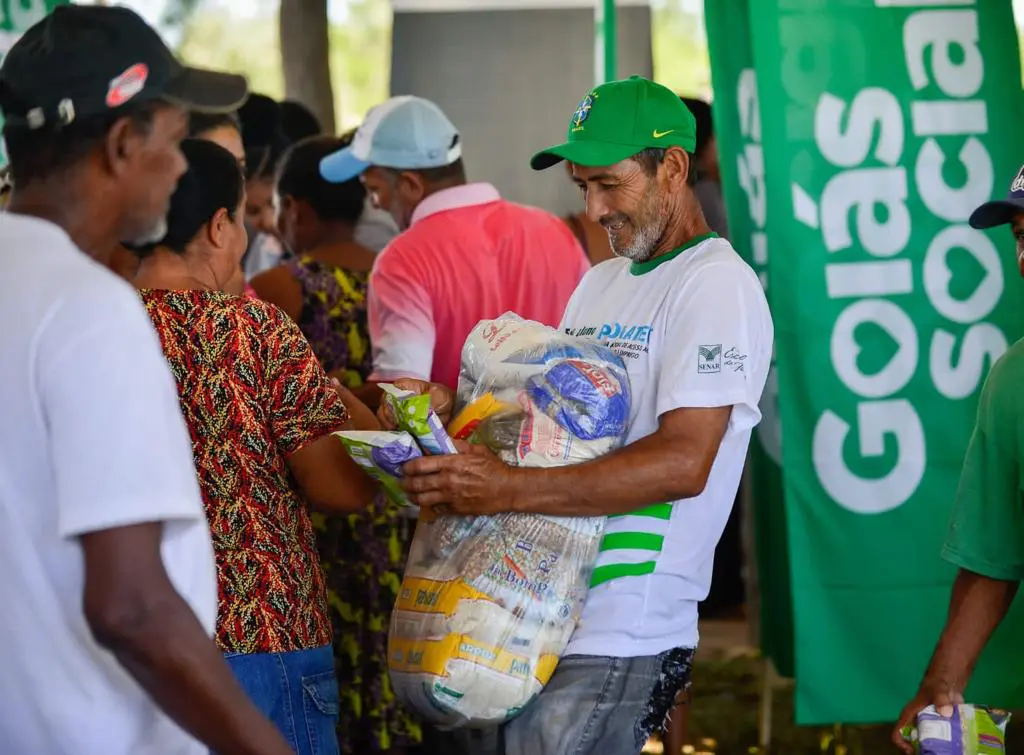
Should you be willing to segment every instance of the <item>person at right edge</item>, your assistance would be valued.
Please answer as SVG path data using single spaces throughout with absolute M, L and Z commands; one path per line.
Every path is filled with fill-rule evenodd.
M 282 755 L 291 751 L 275 728 L 247 698 L 213 641 L 217 591 L 211 540 L 173 379 L 142 304 L 130 286 L 104 267 L 118 241 L 154 241 L 164 236 L 169 197 L 187 165 L 178 145 L 188 128 L 188 109 L 230 112 L 247 96 L 244 78 L 183 67 L 141 17 L 124 8 L 63 5 L 25 32 L 0 66 L 0 107 L 15 189 L 0 224 L 0 417 L 0 670 L 0 751 L 30 755 L 205 755 L 211 748 L 221 755 Z
M 919 711 L 932 704 L 942 716 L 952 716 L 952 705 L 964 703 L 964 692 L 980 654 L 1009 609 L 1024 574 L 1024 506 L 1021 469 L 1024 464 L 1024 408 L 1024 338 L 1009 348 L 991 369 L 981 394 L 975 427 L 964 462 L 947 538 L 941 553 L 943 558 L 960 569 L 953 585 L 947 620 L 916 696 L 902 711 L 892 735 L 894 743 L 907 754 L 914 751 L 899 732 L 902 727 L 914 724 Z M 979 206 L 969 218 L 970 226 L 980 230 L 1009 225 L 1016 243 L 1016 252 L 1020 273 L 1024 276 L 1024 165 L 1011 183 L 1009 195 L 1003 200 L 995 200 Z
M 583 98 L 570 117 L 566 142 L 536 154 L 530 164 L 539 171 L 568 160 L 590 217 L 604 225 L 617 258 L 601 263 L 585 275 L 569 301 L 560 325 L 568 334 L 591 333 L 625 358 L 633 396 L 626 446 L 586 463 L 545 469 L 509 467 L 480 446 L 462 446 L 460 454 L 417 459 L 405 465 L 403 486 L 424 513 L 467 515 L 512 512 L 562 516 L 608 516 L 608 522 L 581 619 L 549 683 L 532 703 L 505 725 L 493 745 L 506 755 L 637 755 L 687 689 L 698 636 L 698 604 L 708 593 L 715 549 L 733 505 L 770 363 L 774 331 L 765 296 L 755 273 L 726 242 L 709 229 L 693 190 L 694 117 L 673 91 L 642 77 L 602 84 Z

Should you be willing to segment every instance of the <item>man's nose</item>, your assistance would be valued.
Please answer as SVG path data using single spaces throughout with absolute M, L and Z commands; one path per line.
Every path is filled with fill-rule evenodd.
M 612 213 L 611 209 L 605 199 L 603 192 L 593 189 L 588 189 L 586 196 L 586 212 L 588 219 L 594 222 L 598 222 Z

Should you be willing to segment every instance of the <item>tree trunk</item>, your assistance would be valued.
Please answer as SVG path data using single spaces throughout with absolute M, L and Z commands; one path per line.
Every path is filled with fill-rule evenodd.
M 299 102 L 311 109 L 320 122 L 325 133 L 335 134 L 334 102 L 329 63 L 329 49 L 327 0 L 281 0 L 279 29 L 286 97 Z

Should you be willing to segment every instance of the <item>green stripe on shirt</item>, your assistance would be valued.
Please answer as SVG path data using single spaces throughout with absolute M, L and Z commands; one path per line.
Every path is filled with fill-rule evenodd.
M 653 573 L 656 566 L 656 560 L 631 564 L 612 564 L 596 567 L 593 572 L 590 586 L 592 588 L 604 583 L 621 577 L 632 576 L 640 576 Z
M 608 517 L 610 519 L 616 519 L 635 516 L 649 517 L 663 520 L 667 520 L 671 519 L 673 507 L 671 503 L 657 503 L 629 513 L 623 514 L 615 514 Z
M 664 536 L 656 534 L 639 532 L 621 532 L 605 534 L 598 549 L 602 552 L 613 550 L 624 550 L 628 549 L 647 550 L 661 552 L 664 541 Z

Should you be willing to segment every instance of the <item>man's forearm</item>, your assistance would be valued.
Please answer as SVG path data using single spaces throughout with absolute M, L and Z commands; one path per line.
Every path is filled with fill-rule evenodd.
M 140 602 L 137 611 L 104 629 L 95 630 L 98 641 L 109 649 L 163 710 L 184 729 L 220 755 L 282 755 L 291 751 L 277 730 L 255 707 L 235 679 L 221 654 L 207 635 L 184 600 L 172 590 L 166 598 Z
M 954 582 L 949 613 L 946 624 L 926 674 L 926 680 L 941 680 L 961 691 L 966 687 L 978 658 L 996 628 L 1005 616 L 1017 591 L 1019 583 L 991 579 L 962 569 Z
M 595 460 L 575 465 L 543 469 L 516 468 L 513 475 L 515 511 L 522 513 L 539 513 L 557 516 L 603 516 L 631 512 L 648 505 L 696 496 L 702 492 L 706 479 L 701 459 L 696 455 L 688 457 L 654 434 Z

